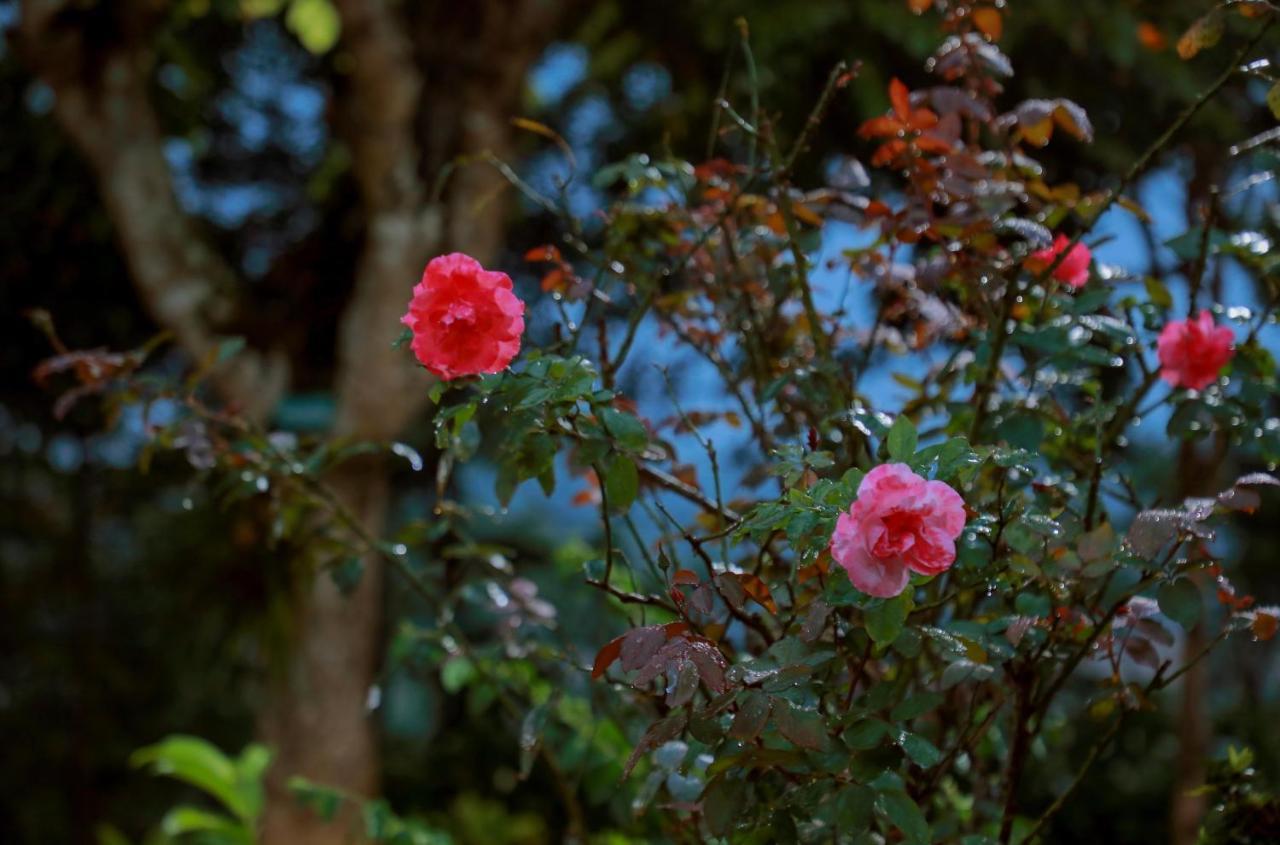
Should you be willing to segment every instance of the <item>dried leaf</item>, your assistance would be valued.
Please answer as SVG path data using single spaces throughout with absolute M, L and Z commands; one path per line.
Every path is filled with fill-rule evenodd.
M 1255 639 L 1265 641 L 1272 639 L 1280 628 L 1280 608 L 1268 607 L 1270 608 L 1259 608 L 1254 612 L 1250 627 L 1251 632 Z
M 1003 20 L 1001 14 L 997 9 L 990 7 L 981 7 L 972 11 L 973 21 L 978 30 L 994 42 L 1000 40 L 1003 29 Z
M 736 575 L 742 587 L 751 598 L 774 615 L 778 614 L 778 609 L 769 587 L 762 579 L 751 573 L 741 573 Z
M 1220 8 L 1215 8 L 1194 22 L 1182 36 L 1177 43 L 1177 51 L 1180 58 L 1187 60 L 1192 58 L 1201 51 L 1215 46 L 1221 39 L 1225 31 L 1224 17 Z

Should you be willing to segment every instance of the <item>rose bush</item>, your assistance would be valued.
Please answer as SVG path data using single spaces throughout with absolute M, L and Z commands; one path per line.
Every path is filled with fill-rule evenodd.
M 413 353 L 433 376 L 435 470 L 430 510 L 386 540 L 366 536 L 322 482 L 350 446 L 276 437 L 205 409 L 194 394 L 177 392 L 190 414 L 155 441 L 211 455 L 237 491 L 268 500 L 283 539 L 321 522 L 308 544 L 345 583 L 353 551 L 382 556 L 431 611 L 403 622 L 393 641 L 391 663 L 432 667 L 446 689 L 501 715 L 519 735 L 520 776 L 544 770 L 557 782 L 569 837 L 586 839 L 589 816 L 648 840 L 755 842 L 1037 842 L 1129 720 L 1212 650 L 1182 651 L 1188 632 L 1211 628 L 1210 647 L 1236 632 L 1270 640 L 1280 615 L 1232 586 L 1229 550 L 1213 533 L 1225 516 L 1262 507 L 1280 451 L 1274 356 L 1259 337 L 1275 316 L 1275 297 L 1256 310 L 1215 303 L 1202 277 L 1229 259 L 1262 280 L 1275 264 L 1268 238 L 1233 239 L 1212 216 L 1169 245 L 1180 265 L 1148 276 L 1096 263 L 1088 243 L 1107 212 L 1146 215 L 1129 189 L 1187 121 L 1233 77 L 1227 72 L 1107 191 L 1056 181 L 1034 159 L 1040 146 L 1093 140 L 1086 109 L 1067 100 L 1006 101 L 1010 63 L 999 47 L 1004 11 L 984 1 L 936 2 L 944 34 L 928 65 L 932 83 L 912 89 L 894 77 L 884 110 L 857 127 L 875 176 L 826 185 L 796 184 L 807 135 L 783 140 L 753 98 L 720 104 L 710 161 L 635 156 L 604 168 L 593 182 L 609 199 L 592 221 L 564 215 L 567 204 L 510 177 L 535 207 L 552 211 L 565 236 L 524 253 L 541 274 L 543 341 L 519 356 L 525 308 L 508 278 L 456 253 L 430 262 L 404 319 Z M 580 569 L 593 598 L 574 613 L 590 632 L 573 637 L 483 530 L 494 510 L 467 500 L 456 472 L 473 460 L 490 465 L 500 507 L 532 480 L 562 508 L 596 507 L 596 545 L 558 561 L 560 574 Z M 1155 418 L 1181 443 L 1181 472 L 1144 485 L 1129 459 Z M 155 387 L 129 379 L 143 358 L 123 357 L 93 368 L 61 355 L 41 375 L 74 370 L 87 393 L 123 379 L 130 401 Z M 1068 739 L 1089 749 L 1055 800 L 1027 802 L 1028 771 L 1057 763 Z M 855 70 L 837 66 L 804 125 L 817 125 Z M 1167 390 L 1165 383 L 1203 392 L 1231 360 L 1233 377 L 1208 396 Z M 1260 3 L 1247 5 L 1246 26 L 1268 27 L 1276 12 Z M 1186 277 L 1191 320 L 1174 313 L 1176 277 Z M 1191 56 L 1218 40 L 1192 31 L 1179 51 Z M 1192 461 L 1207 443 L 1218 451 L 1208 471 Z M 865 314 L 847 303 L 851 286 L 865 292 Z M 1252 40 L 1228 61 L 1233 69 L 1252 57 Z M 835 241 L 841 223 L 860 237 Z

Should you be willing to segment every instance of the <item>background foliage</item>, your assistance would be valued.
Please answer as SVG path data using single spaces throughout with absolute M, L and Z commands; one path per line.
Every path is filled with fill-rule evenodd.
M 3 194 L 0 273 L 11 338 L 3 351 L 7 387 L 0 422 L 4 627 L 0 719 L 5 735 L 30 738 L 9 752 L 0 835 L 19 841 L 90 841 L 106 820 L 137 840 L 179 797 L 128 765 L 132 751 L 176 732 L 201 735 L 228 752 L 246 746 L 274 656 L 289 651 L 290 540 L 271 546 L 270 508 L 230 476 L 217 488 L 191 482 L 200 447 L 156 455 L 146 476 L 129 471 L 145 438 L 137 413 L 107 419 L 88 401 L 55 420 L 49 394 L 29 379 L 49 344 L 17 315 L 33 307 L 49 308 L 68 347 L 136 348 L 154 335 L 88 171 L 49 113 L 52 94 L 6 40 L 0 71 L 6 126 L 0 153 L 12 189 Z M 692 771 L 655 760 L 619 789 L 620 770 L 648 719 L 635 711 L 596 721 L 588 714 L 621 706 L 582 677 L 557 696 L 544 663 L 567 642 L 581 668 L 624 626 L 626 607 L 610 606 L 582 578 L 601 580 L 602 543 L 590 482 L 552 463 L 537 437 L 485 440 L 474 469 L 459 472 L 450 492 L 483 519 L 423 520 L 435 483 L 415 470 L 416 452 L 469 457 L 476 431 L 513 421 L 478 405 L 479 428 L 415 420 L 393 465 L 393 542 L 426 544 L 420 564 L 458 589 L 458 627 L 485 650 L 469 656 L 416 633 L 440 623 L 397 581 L 387 593 L 386 657 L 376 690 L 386 799 L 400 813 L 464 842 L 556 842 L 575 821 L 556 771 L 531 759 L 537 743 L 554 749 L 584 795 L 585 826 L 608 841 L 659 835 L 653 815 L 632 819 L 631 802 L 648 790 L 677 801 Z M 254 348 L 275 340 L 289 349 L 295 376 L 273 422 L 306 450 L 333 419 L 334 338 L 362 241 L 350 152 L 330 127 L 346 79 L 340 19 L 324 0 L 283 3 L 173 3 L 151 36 L 157 59 L 149 82 L 178 196 L 205 236 L 240 272 L 236 327 Z M 885 109 L 891 75 L 918 89 L 939 36 L 936 17 L 916 17 L 905 3 L 683 3 L 661 16 L 606 1 L 559 25 L 521 85 L 521 115 L 553 129 L 571 148 L 579 176 L 562 199 L 592 244 L 645 245 L 651 222 L 639 213 L 603 230 L 592 216 L 608 202 L 691 177 L 674 161 L 702 162 L 719 92 L 744 112 L 754 91 L 788 150 L 838 60 L 861 62 L 796 161 L 795 183 L 812 186 L 859 178 L 847 155 L 872 156 L 857 126 Z M 1053 142 L 1041 152 L 1047 184 L 1074 183 L 1085 193 L 1110 187 L 1177 109 L 1208 87 L 1249 22 L 1232 15 L 1226 45 L 1185 62 L 1174 53 L 1178 36 L 1206 10 L 1203 3 L 1020 2 L 1005 15 L 1000 44 L 1017 69 L 1000 101 L 1066 96 L 1089 110 L 1095 143 Z M 1271 652 L 1241 640 L 1215 660 L 1200 713 L 1180 714 L 1177 696 L 1127 722 L 1098 774 L 1053 824 L 1054 840 L 1137 841 L 1165 823 L 1178 766 L 1177 729 L 1190 719 L 1212 727 L 1214 751 L 1229 742 L 1253 746 L 1260 771 L 1273 774 L 1280 749 L 1268 728 L 1276 693 Z M 1099 260 L 1163 278 L 1180 308 L 1184 274 L 1197 255 L 1196 215 L 1207 188 L 1228 175 L 1222 148 L 1274 127 L 1264 79 L 1239 79 L 1199 112 L 1136 192 L 1151 216 L 1116 218 Z M 529 246 L 561 242 L 564 215 L 517 198 L 505 214 L 507 252 L 497 257 L 544 318 L 533 340 L 553 346 L 549 264 L 523 260 Z M 491 407 L 566 403 L 585 396 L 600 416 L 612 412 L 574 363 L 543 360 L 534 383 L 510 378 L 492 387 Z M 1268 567 L 1274 539 L 1267 520 L 1243 521 L 1224 532 L 1237 586 L 1265 605 L 1278 601 Z M 1064 722 L 1051 727 L 1062 758 L 1038 751 L 1021 800 L 1042 808 L 1064 787 L 1095 740 Z M 1126 459 L 1144 498 L 1178 484 L 1176 451 L 1159 422 L 1136 431 Z M 640 491 L 628 468 L 651 443 L 628 413 L 605 425 L 624 453 L 593 455 L 615 509 Z M 553 195 L 567 157 L 539 131 L 516 131 L 512 164 L 532 188 Z M 620 368 L 613 386 L 649 417 L 668 400 L 666 379 L 649 367 Z M 1267 247 L 1235 246 L 1249 274 L 1217 261 L 1211 283 L 1220 302 L 1271 272 Z M 869 391 L 912 390 L 910 366 L 885 354 L 860 376 Z M 1270 238 L 1266 188 L 1223 208 L 1224 219 Z M 752 420 L 671 420 L 683 449 L 697 449 L 696 427 L 739 443 Z M 490 492 L 513 486 L 501 473 L 519 467 L 558 488 L 547 502 L 527 483 L 505 508 Z M 685 402 L 701 390 L 689 360 L 661 357 Z M 1002 422 L 1005 441 L 1040 444 L 1035 422 L 1019 417 Z M 1216 492 L 1245 470 L 1273 460 L 1263 453 L 1235 453 Z M 178 378 L 187 364 L 179 353 L 162 350 L 150 365 L 158 376 Z M 756 83 L 743 63 L 736 15 L 749 20 Z M 544 709 L 512 714 L 499 691 L 513 687 Z M 751 454 L 720 447 L 726 469 L 747 465 Z M 840 244 L 832 232 L 807 231 L 808 245 Z M 633 268 L 664 258 L 655 252 L 621 256 Z M 790 469 L 795 481 L 814 469 L 799 451 Z M 885 191 L 895 176 L 871 171 L 873 192 Z M 521 455 L 492 451 L 494 441 L 519 445 Z M 1122 337 L 1089 348 L 1123 352 Z M 646 353 L 662 342 L 644 333 Z

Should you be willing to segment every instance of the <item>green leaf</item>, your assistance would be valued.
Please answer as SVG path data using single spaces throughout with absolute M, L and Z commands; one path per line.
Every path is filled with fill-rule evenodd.
M 131 764 L 136 767 L 149 767 L 154 773 L 175 778 L 197 787 L 215 798 L 240 819 L 252 820 L 254 810 L 251 800 L 240 789 L 235 764 L 215 746 L 198 737 L 173 735 L 156 744 L 139 749 L 131 756 Z
M 849 747 L 855 750 L 866 750 L 876 747 L 888 733 L 888 725 L 880 719 L 871 718 L 858 722 L 844 732 L 844 741 Z
M 453 657 L 446 662 L 441 669 L 441 683 L 446 692 L 453 695 L 468 685 L 475 677 L 477 673 L 476 668 L 469 659 L 462 657 Z
M 312 783 L 303 778 L 295 776 L 288 781 L 288 788 L 290 792 L 299 803 L 313 811 L 324 821 L 329 821 L 334 818 L 344 799 L 342 794 L 337 790 Z
M 602 425 L 611 438 L 619 445 L 629 450 L 636 451 L 643 450 L 648 443 L 648 433 L 643 423 L 634 415 L 609 407 L 603 407 L 598 412 Z
M 1276 82 L 1268 91 L 1266 98 L 1267 105 L 1275 118 L 1280 121 L 1280 82 Z
M 218 845 L 253 845 L 255 839 L 250 829 L 226 816 L 194 807 L 182 805 L 175 807 L 165 814 L 160 824 L 161 830 L 170 837 L 176 837 L 188 834 L 203 834 L 200 841 Z
M 550 701 L 534 706 L 526 715 L 522 723 L 519 740 L 520 754 L 520 780 L 526 779 L 532 770 L 538 749 L 542 741 L 542 736 L 546 726 L 550 709 Z
M 1167 287 L 1158 279 L 1154 277 L 1149 276 L 1144 279 L 1144 285 L 1149 299 L 1151 303 L 1163 309 L 1172 308 L 1173 302 L 1172 296 Z
M 982 682 L 993 676 L 995 670 L 992 666 L 976 663 L 967 659 L 960 659 L 949 664 L 943 672 L 940 683 L 943 689 L 948 689 L 960 683 L 969 681 Z
M 891 713 L 891 718 L 896 721 L 909 721 L 932 711 L 945 699 L 941 694 L 933 692 L 926 692 L 909 697 L 894 707 Z
M 929 826 L 922 812 L 915 802 L 904 792 L 890 790 L 878 795 L 875 802 L 875 808 L 886 820 L 904 834 L 908 842 L 924 845 L 930 838 Z
M 877 644 L 886 645 L 892 643 L 902 631 L 912 604 L 912 599 L 908 590 L 898 596 L 868 608 L 864 612 L 864 621 L 868 634 Z
M 898 735 L 898 743 L 904 752 L 912 761 L 922 768 L 930 768 L 938 764 L 943 756 L 939 749 L 927 739 L 914 733 L 903 731 Z
M 1161 612 L 1187 630 L 1192 629 L 1199 620 L 1202 609 L 1202 598 L 1198 589 L 1191 580 L 1183 578 L 1167 583 L 1158 590 L 1157 599 Z
M 638 496 L 639 476 L 635 459 L 627 455 L 619 454 L 613 458 L 606 472 L 605 483 L 605 492 L 610 510 L 619 513 L 627 511 Z
M 712 780 L 704 791 L 702 801 L 704 818 L 709 830 L 714 836 L 723 837 L 728 835 L 739 821 L 740 811 L 747 797 L 748 784 L 741 780 L 727 776 L 721 776 Z
M 129 839 L 114 826 L 107 824 L 100 824 L 95 829 L 95 838 L 98 845 L 131 845 Z
M 865 829 L 870 824 L 875 798 L 875 792 L 866 786 L 855 784 L 848 784 L 840 789 L 833 800 L 834 808 L 832 820 L 840 833 L 851 833 Z
M 330 0 L 292 0 L 285 17 L 285 25 L 298 39 L 304 48 L 313 54 L 319 55 L 326 53 L 334 47 L 340 34 L 341 22 L 337 11 Z
M 895 419 L 886 436 L 886 443 L 889 455 L 893 460 L 904 462 L 908 461 L 914 456 L 917 444 L 917 433 L 912 421 L 903 413 Z
M 798 746 L 812 750 L 821 750 L 827 747 L 829 739 L 824 718 L 817 711 L 799 708 L 782 699 L 774 699 L 774 721 L 779 731 L 786 738 Z

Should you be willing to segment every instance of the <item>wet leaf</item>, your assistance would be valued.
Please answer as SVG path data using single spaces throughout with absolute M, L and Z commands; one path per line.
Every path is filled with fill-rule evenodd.
M 902 731 L 898 737 L 898 744 L 910 760 L 922 768 L 930 768 L 938 764 L 942 759 L 943 755 L 933 743 L 923 737 L 913 733 Z
M 622 670 L 627 671 L 635 671 L 646 664 L 666 641 L 667 637 L 663 629 L 659 626 L 647 626 L 634 629 L 623 636 L 620 653 Z
M 1187 630 L 1192 629 L 1199 620 L 1202 610 L 1202 597 L 1196 585 L 1190 579 L 1182 578 L 1161 586 L 1157 594 L 1157 598 L 1161 612 Z
M 806 642 L 812 642 L 818 639 L 825 628 L 832 609 L 822 598 L 817 598 L 811 603 L 806 612 L 799 637 Z
M 702 802 L 703 815 L 709 831 L 715 836 L 726 838 L 740 820 L 741 811 L 749 792 L 749 784 L 729 774 L 714 778 L 708 785 L 704 792 Z
M 592 671 L 592 679 L 597 679 L 603 675 L 611 664 L 619 658 L 625 635 L 613 639 L 600 649 L 595 658 Z
M 905 414 L 897 416 L 886 437 L 887 450 L 891 458 L 896 461 L 907 462 L 914 456 L 917 444 L 917 433 L 915 427 L 909 418 Z
M 774 720 L 778 730 L 790 741 L 803 748 L 814 750 L 824 750 L 829 742 L 825 721 L 820 713 L 814 710 L 802 709 L 782 699 L 774 699 Z
M 909 592 L 905 592 L 897 597 L 885 600 L 864 611 L 864 621 L 868 635 L 878 644 L 885 645 L 893 642 L 901 632 L 907 618 L 912 601 Z
M 916 845 L 923 845 L 930 840 L 929 826 L 924 815 L 916 803 L 904 792 L 889 789 L 876 796 L 875 809 L 886 820 L 905 835 L 907 841 Z
M 683 708 L 670 714 L 666 717 L 652 724 L 645 733 L 628 758 L 623 769 L 623 778 L 629 777 L 636 764 L 649 751 L 668 741 L 677 737 L 683 730 L 687 722 L 687 713 Z
M 748 742 L 754 740 L 763 730 L 771 711 L 771 701 L 769 696 L 757 690 L 747 689 L 738 696 L 738 709 L 729 732 L 729 736 Z

